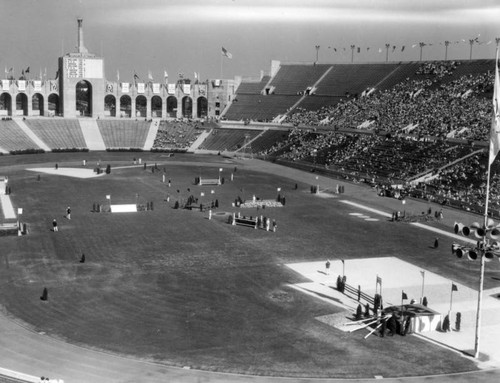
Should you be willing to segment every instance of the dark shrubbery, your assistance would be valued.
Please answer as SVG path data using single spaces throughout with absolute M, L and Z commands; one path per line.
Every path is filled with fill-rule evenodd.
M 75 152 L 89 152 L 89 149 L 87 148 L 56 148 L 51 150 L 54 153 L 58 153 Z
M 41 154 L 46 152 L 42 149 L 29 148 L 31 149 L 13 150 L 9 152 L 11 155 L 22 154 Z

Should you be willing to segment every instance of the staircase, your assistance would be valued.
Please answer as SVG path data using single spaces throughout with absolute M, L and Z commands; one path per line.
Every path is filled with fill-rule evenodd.
M 154 142 L 155 138 L 156 138 L 160 123 L 160 119 L 153 119 L 150 126 L 149 131 L 144 144 L 143 150 L 148 151 L 153 147 Z
M 46 145 L 31 129 L 27 126 L 21 118 L 13 118 L 13 119 L 16 123 L 27 136 L 39 147 L 47 152 L 51 152 L 51 148 Z
M 80 127 L 84 137 L 87 146 L 90 151 L 105 151 L 106 147 L 101 134 L 99 128 L 95 119 L 80 119 L 79 121 Z

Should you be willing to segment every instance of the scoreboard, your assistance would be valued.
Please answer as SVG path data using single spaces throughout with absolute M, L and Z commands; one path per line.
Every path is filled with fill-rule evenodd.
M 68 79 L 84 78 L 103 79 L 103 60 L 99 59 L 76 57 L 64 57 L 64 66 L 65 74 Z

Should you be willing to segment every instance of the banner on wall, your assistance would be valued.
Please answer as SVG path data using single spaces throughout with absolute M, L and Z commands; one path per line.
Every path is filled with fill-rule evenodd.
M 175 84 L 168 84 L 167 89 L 168 94 L 175 94 Z
M 130 85 L 129 83 L 123 83 L 121 84 L 122 90 L 122 92 L 125 93 L 129 93 L 129 89 Z
M 145 84 L 143 83 L 137 83 L 137 92 L 141 94 L 143 94 L 145 91 Z
M 200 96 L 207 96 L 207 85 L 205 84 L 199 84 L 198 87 L 198 91 Z
M 18 90 L 21 91 L 26 91 L 26 81 L 24 80 L 19 80 L 18 83 Z
M 33 83 L 34 87 L 34 91 L 36 92 L 40 92 L 42 89 L 42 81 L 38 80 L 34 80 Z
M 153 83 L 152 85 L 153 89 L 153 93 L 155 94 L 159 94 L 160 92 L 160 84 L 158 83 Z
M 10 81 L 8 80 L 2 80 L 2 88 L 4 91 L 8 91 L 10 86 Z
M 191 86 L 190 84 L 183 84 L 183 93 L 186 94 L 190 94 Z

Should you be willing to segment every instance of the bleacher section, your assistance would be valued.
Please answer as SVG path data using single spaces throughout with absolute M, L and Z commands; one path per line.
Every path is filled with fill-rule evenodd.
M 270 87 L 274 87 L 274 94 L 279 95 L 291 95 L 303 92 L 309 87 L 313 86 L 330 67 L 332 65 L 282 65 L 280 69 L 269 85 Z
M 288 137 L 288 131 L 284 130 L 267 130 L 251 142 L 252 153 L 259 153 L 264 152 L 268 150 L 274 146 L 278 142 L 284 140 Z
M 213 129 L 211 134 L 209 135 L 198 149 L 224 151 L 235 151 L 242 147 L 245 141 L 245 137 L 247 137 L 251 140 L 260 134 L 263 131 L 252 129 Z
M 237 94 L 230 107 L 223 117 L 228 120 L 248 120 L 268 122 L 272 121 L 278 115 L 283 114 L 299 100 L 301 96 L 297 95 L 261 95 Z
M 19 127 L 15 121 L 11 120 L 0 120 L 0 148 L 8 152 L 9 151 L 32 149 L 39 149 L 39 146 L 35 144 L 23 130 Z
M 193 122 L 177 120 L 175 121 L 161 121 L 159 125 L 157 135 L 153 145 L 153 149 L 187 150 L 196 140 L 201 133 L 216 126 L 215 124 L 200 122 Z
M 493 60 L 473 60 L 469 61 L 445 61 L 394 63 L 355 64 L 326 64 L 316 65 L 282 64 L 267 87 L 263 79 L 259 82 L 242 82 L 238 88 L 233 102 L 222 116 L 227 120 L 232 121 L 252 120 L 257 121 L 272 121 L 275 117 L 285 114 L 300 98 L 302 94 L 306 95 L 296 107 L 313 111 L 325 106 L 336 105 L 340 99 L 349 96 L 361 96 L 364 91 L 371 88 L 380 91 L 391 89 L 397 84 L 408 81 L 430 79 L 438 86 L 455 80 L 465 75 L 491 72 L 494 68 Z M 419 73 L 419 70 L 427 64 L 438 67 L 452 68 L 443 76 L 438 76 L 431 74 Z M 307 96 L 307 87 L 316 86 L 310 90 L 312 94 Z
M 24 121 L 28 127 L 43 141 L 52 149 L 75 148 L 86 148 L 87 146 L 78 121 L 77 119 L 28 119 Z
M 146 121 L 136 121 L 114 120 L 97 120 L 97 124 L 101 133 L 106 148 L 143 148 L 148 134 L 151 123 Z
M 264 89 L 264 88 L 270 79 L 270 76 L 263 76 L 263 78 L 259 81 L 254 81 L 242 82 L 237 89 L 237 93 L 240 94 L 261 94 Z
M 368 88 L 373 87 L 390 74 L 398 67 L 398 64 L 360 64 L 356 65 L 350 64 L 340 64 L 338 65 L 333 65 L 332 68 L 322 81 L 317 86 L 316 95 L 331 96 L 340 96 L 360 94 Z

